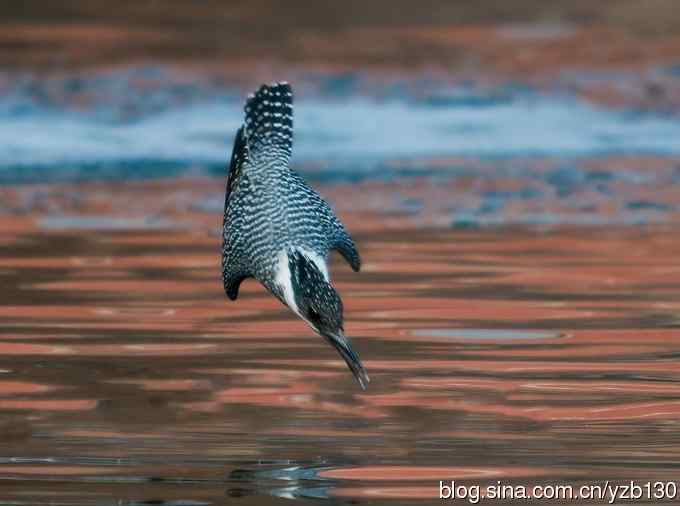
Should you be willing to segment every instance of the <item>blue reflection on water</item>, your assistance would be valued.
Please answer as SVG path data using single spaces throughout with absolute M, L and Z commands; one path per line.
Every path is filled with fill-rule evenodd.
M 374 174 L 389 177 L 389 160 L 420 160 L 450 156 L 478 158 L 515 157 L 578 157 L 622 154 L 680 155 L 680 121 L 666 117 L 600 109 L 570 96 L 540 95 L 521 88 L 498 91 L 480 91 L 468 86 L 456 88 L 442 85 L 434 92 L 415 97 L 407 91 L 369 98 L 354 85 L 342 87 L 343 93 L 324 94 L 325 85 L 314 93 L 302 93 L 296 103 L 295 160 L 304 166 L 314 166 L 322 177 L 361 177 Z M 85 82 L 74 80 L 61 81 L 58 88 L 31 80 L 13 81 L 5 74 L 5 81 L 12 82 L 0 96 L 0 179 L 7 181 L 39 179 L 156 177 L 193 171 L 222 172 L 229 155 L 233 135 L 242 120 L 242 91 L 227 85 L 203 87 L 165 81 L 158 71 L 141 77 L 153 81 L 151 85 L 139 85 L 136 74 L 122 78 L 114 73 Z

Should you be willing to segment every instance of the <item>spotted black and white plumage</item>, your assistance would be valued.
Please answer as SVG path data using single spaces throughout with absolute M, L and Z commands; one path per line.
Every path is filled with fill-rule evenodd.
M 331 283 L 327 262 L 330 250 L 338 250 L 355 272 L 360 269 L 360 258 L 354 242 L 329 206 L 289 165 L 292 152 L 293 128 L 293 97 L 290 85 L 285 82 L 263 86 L 246 101 L 244 125 L 238 130 L 234 143 L 226 189 L 223 233 L 222 266 L 224 289 L 229 298 L 236 301 L 241 281 L 250 277 L 257 279 L 272 293 L 330 342 L 341 354 L 363 388 L 369 379 L 343 332 L 343 309 L 341 300 Z

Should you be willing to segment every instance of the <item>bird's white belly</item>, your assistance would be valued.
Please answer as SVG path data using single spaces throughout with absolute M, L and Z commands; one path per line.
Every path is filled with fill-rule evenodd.
M 276 275 L 275 279 L 276 283 L 280 288 L 283 294 L 286 303 L 296 314 L 300 315 L 295 299 L 292 284 L 291 275 L 287 250 L 284 249 L 278 252 L 277 259 Z
M 294 312 L 303 318 L 296 303 L 292 283 L 288 252 L 291 248 L 284 248 L 278 252 L 277 258 L 275 282 L 280 288 L 286 303 Z M 297 247 L 294 249 L 302 254 L 315 264 L 326 280 L 329 281 L 329 272 L 326 260 L 316 253 L 305 248 Z

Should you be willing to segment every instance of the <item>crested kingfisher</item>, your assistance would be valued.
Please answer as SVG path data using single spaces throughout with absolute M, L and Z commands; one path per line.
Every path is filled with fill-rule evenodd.
M 343 303 L 331 281 L 327 262 L 330 250 L 338 250 L 355 272 L 359 271 L 361 262 L 355 243 L 327 203 L 289 165 L 292 151 L 293 131 L 293 98 L 291 86 L 286 82 L 261 86 L 257 92 L 249 96 L 245 105 L 245 121 L 236 133 L 227 180 L 223 228 L 222 271 L 224 288 L 229 299 L 236 300 L 241 282 L 247 278 L 255 278 L 337 350 L 364 390 L 370 378 L 343 330 Z

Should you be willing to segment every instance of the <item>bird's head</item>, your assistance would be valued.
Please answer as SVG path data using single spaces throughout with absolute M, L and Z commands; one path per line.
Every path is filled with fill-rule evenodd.
M 289 252 L 288 258 L 290 277 L 290 286 L 294 305 L 293 309 L 319 334 L 327 340 L 341 355 L 364 390 L 369 379 L 359 358 L 352 348 L 349 339 L 344 335 L 343 320 L 343 306 L 341 298 L 329 280 L 325 266 L 319 258 L 315 259 L 304 253 L 297 251 Z

